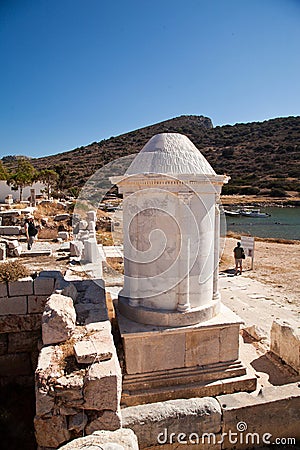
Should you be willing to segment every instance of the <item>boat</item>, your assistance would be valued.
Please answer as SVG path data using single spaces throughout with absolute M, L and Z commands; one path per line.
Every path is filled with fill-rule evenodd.
M 233 216 L 235 217 L 240 215 L 240 213 L 241 212 L 237 211 L 224 210 L 225 215 L 228 216 Z
M 241 215 L 247 217 L 261 218 L 270 217 L 270 214 L 263 212 L 260 211 L 260 209 L 244 208 L 246 209 L 241 209 L 240 212 Z

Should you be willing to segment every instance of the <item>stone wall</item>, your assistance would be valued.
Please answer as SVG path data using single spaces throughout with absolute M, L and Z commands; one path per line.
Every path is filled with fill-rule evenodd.
M 55 277 L 48 278 L 41 276 L 34 280 L 30 277 L 18 281 L 5 283 L 0 283 L 0 384 L 4 385 L 10 382 L 16 382 L 22 384 L 33 384 L 34 380 L 34 371 L 37 364 L 38 350 L 38 346 L 41 336 L 41 319 L 45 304 L 47 299 L 54 289 L 55 283 Z
M 75 283 L 78 293 L 73 299 L 76 310 L 76 324 L 70 333 L 73 314 L 71 310 L 73 306 L 70 297 L 60 294 L 52 294 L 46 304 L 42 320 L 43 336 L 47 341 L 47 345 L 42 346 L 36 372 L 36 406 L 35 431 L 39 450 L 49 449 L 55 449 L 62 444 L 83 435 L 89 435 L 98 430 L 115 430 L 121 428 L 120 401 L 121 397 L 122 379 L 121 372 L 111 331 L 111 325 L 108 318 L 104 288 L 92 280 Z M 58 332 L 59 326 L 64 321 L 69 324 L 69 332 L 64 341 L 62 335 Z M 51 344 L 51 328 L 52 330 L 53 344 Z
M 134 406 L 122 409 L 122 425 L 127 428 L 132 429 L 137 436 L 140 449 L 155 450 L 161 449 L 168 450 L 174 450 L 181 448 L 208 450 L 221 450 L 257 448 L 269 448 L 276 443 L 280 449 L 284 444 L 295 445 L 300 439 L 300 430 L 299 426 L 300 414 L 300 391 L 298 383 L 293 383 L 288 385 L 268 387 L 254 393 L 247 393 L 243 392 L 219 396 L 215 398 L 208 397 L 191 399 L 173 400 L 145 405 Z

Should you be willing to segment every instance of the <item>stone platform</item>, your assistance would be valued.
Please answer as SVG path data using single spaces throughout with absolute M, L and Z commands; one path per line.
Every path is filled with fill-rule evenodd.
M 212 396 L 240 391 L 252 391 L 256 389 L 256 377 L 248 372 L 246 368 L 239 359 L 239 329 L 242 322 L 238 316 L 225 306 L 221 305 L 220 313 L 211 319 L 193 326 L 170 328 L 146 325 L 131 321 L 120 314 L 116 306 L 119 327 L 124 347 L 126 371 L 123 377 L 122 405 L 130 406 L 145 403 L 161 401 L 178 398 L 188 398 L 198 396 Z

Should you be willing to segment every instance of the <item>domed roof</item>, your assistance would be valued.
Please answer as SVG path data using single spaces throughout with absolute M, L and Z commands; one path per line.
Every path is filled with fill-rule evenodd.
M 161 133 L 153 136 L 135 158 L 127 170 L 126 175 L 153 173 L 166 174 L 191 174 L 216 175 L 214 170 L 205 158 L 187 136 L 177 133 Z

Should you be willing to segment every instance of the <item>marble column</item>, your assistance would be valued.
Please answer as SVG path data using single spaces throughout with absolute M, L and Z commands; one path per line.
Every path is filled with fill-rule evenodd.
M 216 195 L 215 212 L 215 218 L 214 241 L 214 262 L 213 285 L 213 300 L 220 300 L 220 295 L 218 287 L 219 267 L 220 245 L 220 216 L 219 195 Z

